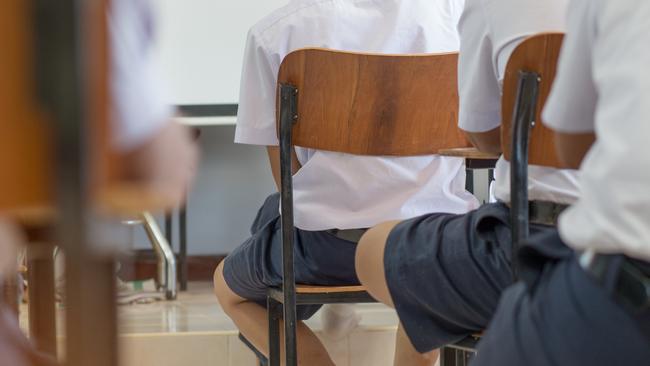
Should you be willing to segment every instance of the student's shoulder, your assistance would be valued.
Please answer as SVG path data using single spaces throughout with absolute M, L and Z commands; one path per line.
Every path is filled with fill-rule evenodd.
M 293 24 L 300 16 L 306 12 L 312 11 L 316 7 L 321 7 L 326 6 L 329 4 L 334 4 L 336 0 L 291 0 L 288 4 L 273 11 L 257 22 L 251 29 L 251 33 L 258 35 L 263 35 L 270 32 L 273 32 L 282 27 Z

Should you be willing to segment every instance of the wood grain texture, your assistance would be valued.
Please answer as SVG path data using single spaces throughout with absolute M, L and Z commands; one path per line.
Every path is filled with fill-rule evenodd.
M 510 160 L 511 152 L 512 117 L 516 99 L 519 71 L 537 72 L 541 78 L 539 99 L 537 105 L 535 126 L 531 130 L 531 136 L 529 148 L 529 164 L 541 166 L 560 168 L 561 166 L 555 151 L 553 132 L 541 123 L 541 113 L 548 97 L 556 74 L 557 63 L 564 35 L 557 33 L 548 33 L 530 37 L 519 45 L 512 54 L 506 68 L 503 87 L 501 140 L 505 159 Z
M 399 156 L 433 154 L 445 148 L 470 147 L 468 143 L 457 127 L 458 105 L 457 82 L 457 54 L 421 55 L 390 55 L 360 54 L 320 49 L 303 49 L 290 53 L 282 63 L 278 78 L 279 84 L 290 84 L 298 88 L 298 120 L 293 131 L 293 142 L 295 146 L 362 155 L 392 155 Z
M 480 160 L 491 160 L 498 159 L 501 155 L 495 155 L 482 152 L 475 148 L 472 147 L 468 148 L 462 148 L 442 149 L 438 151 L 438 154 L 442 156 L 455 157 L 459 157 L 467 159 Z

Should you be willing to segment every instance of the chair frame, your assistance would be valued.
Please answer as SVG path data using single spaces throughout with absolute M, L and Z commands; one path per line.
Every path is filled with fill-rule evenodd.
M 294 245 L 293 192 L 292 172 L 291 168 L 293 127 L 297 120 L 298 88 L 289 84 L 280 84 L 280 134 L 281 204 L 282 253 L 283 271 L 283 283 L 282 288 L 270 288 L 268 294 L 269 334 L 269 366 L 280 365 L 280 320 L 284 318 L 285 350 L 286 366 L 292 366 L 297 365 L 297 341 L 296 328 L 297 322 L 296 305 L 339 303 L 367 303 L 377 301 L 365 291 L 321 293 L 306 294 L 296 292 L 293 251 Z
M 283 277 L 281 287 L 269 289 L 267 298 L 269 329 L 269 358 L 264 358 L 245 338 L 241 337 L 245 344 L 255 352 L 262 365 L 280 365 L 280 321 L 284 319 L 286 366 L 297 366 L 296 305 L 342 303 L 367 303 L 376 301 L 361 287 L 323 289 L 319 291 L 297 290 L 295 281 L 293 252 L 294 237 L 292 163 L 292 150 L 296 135 L 301 146 L 322 150 L 332 150 L 361 155 L 393 155 L 398 156 L 435 154 L 444 149 L 465 148 L 470 146 L 461 133 L 450 123 L 456 120 L 457 112 L 456 73 L 443 74 L 430 67 L 429 60 L 421 56 L 435 56 L 441 67 L 455 66 L 457 54 L 410 55 L 410 66 L 403 70 L 410 72 L 403 81 L 392 84 L 378 83 L 376 78 L 367 78 L 377 72 L 387 73 L 396 59 L 404 56 L 362 54 L 320 49 L 304 49 L 293 52 L 294 62 L 281 65 L 278 87 L 277 121 L 280 146 L 280 174 Z M 371 141 L 355 140 L 340 140 L 342 136 L 324 141 L 312 134 L 305 138 L 304 125 L 296 126 L 298 118 L 298 89 L 300 81 L 293 81 L 292 72 L 303 76 L 306 61 L 325 62 L 331 67 L 358 62 L 352 70 L 364 85 L 366 92 L 376 90 L 378 94 L 370 95 L 365 106 L 374 106 L 381 111 L 385 107 L 390 116 L 376 115 L 377 109 L 358 110 L 356 105 L 345 105 L 341 111 L 349 113 L 345 119 L 337 119 L 339 132 L 350 128 L 350 120 L 360 123 L 361 132 L 353 136 L 365 136 L 371 127 L 382 126 L 382 136 Z M 420 95 L 421 91 L 431 95 L 439 105 L 452 105 L 451 109 L 440 109 L 434 104 L 422 113 L 410 105 L 413 93 Z M 395 121 L 409 117 L 414 124 L 412 128 L 421 127 L 420 134 L 417 139 L 408 139 Z M 413 73 L 427 68 L 430 74 L 439 79 L 439 88 L 434 92 Z M 392 134 L 396 133 L 400 136 L 390 145 L 376 144 Z M 423 137 L 433 133 L 440 137 L 435 144 Z M 359 96 L 359 84 L 347 84 L 354 87 L 353 101 Z M 400 103 L 406 103 L 405 108 L 395 109 L 395 98 L 401 98 Z M 308 82 L 318 90 L 326 90 L 331 87 Z M 326 52 L 332 56 L 331 51 L 337 54 L 336 58 L 319 58 Z M 443 121 L 443 124 L 430 125 L 431 119 Z M 303 85 L 303 94 L 310 88 Z M 306 112 L 302 117 L 309 118 L 310 113 Z M 393 83 L 397 79 L 390 79 L 388 83 Z M 368 64 L 368 69 L 359 66 Z

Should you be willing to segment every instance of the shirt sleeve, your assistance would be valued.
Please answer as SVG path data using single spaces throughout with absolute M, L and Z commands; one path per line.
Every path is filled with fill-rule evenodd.
M 465 131 L 474 132 L 485 132 L 497 128 L 500 124 L 501 107 L 499 82 L 493 57 L 494 46 L 490 37 L 487 21 L 481 0 L 467 0 L 459 24 L 459 32 L 461 41 L 458 72 L 459 86 L 459 127 Z
M 152 53 L 153 29 L 151 8 L 146 0 L 115 0 L 109 14 L 109 31 L 111 50 L 111 86 L 113 122 L 113 144 L 118 150 L 125 151 L 133 149 L 145 142 L 169 122 L 174 112 L 173 108 L 167 103 L 163 85 Z
M 542 117 L 543 123 L 555 131 L 569 133 L 586 133 L 594 131 L 594 121 L 595 109 L 598 97 L 592 77 L 592 58 L 593 30 L 585 29 L 589 23 L 585 18 L 591 16 L 584 12 L 578 1 L 572 1 L 569 6 L 567 15 L 570 20 L 563 44 L 556 77 Z
M 246 45 L 240 88 L 239 108 L 235 136 L 235 143 L 271 146 L 279 145 L 276 130 L 276 93 L 277 73 L 279 69 L 279 62 L 272 57 L 258 35 L 254 31 L 250 31 Z

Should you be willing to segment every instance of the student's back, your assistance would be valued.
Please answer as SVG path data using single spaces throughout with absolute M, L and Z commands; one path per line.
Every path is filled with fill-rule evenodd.
M 538 33 L 553 32 L 564 32 L 566 27 L 565 22 L 568 0 L 467 0 L 464 14 L 459 25 L 462 43 L 459 61 L 459 94 L 460 100 L 459 123 L 460 128 L 471 133 L 483 133 L 499 128 L 502 120 L 501 101 L 501 90 L 506 67 L 511 54 L 524 39 Z M 562 204 L 570 204 L 575 201 L 578 193 L 578 173 L 572 170 L 562 170 L 531 165 L 528 169 L 529 197 L 530 201 L 547 201 Z M 510 185 L 509 162 L 502 158 L 498 161 L 495 171 L 495 197 L 502 202 L 510 203 Z
M 319 47 L 350 51 L 401 54 L 456 52 L 460 46 L 456 28 L 465 0 L 389 0 L 381 1 L 359 0 L 294 0 L 257 23 L 250 31 L 243 69 L 236 142 L 271 146 L 278 145 L 275 124 L 275 105 L 277 74 L 283 58 L 291 51 L 306 47 Z M 465 190 L 465 173 L 462 159 L 433 156 L 397 158 L 366 157 L 296 148 L 302 167 L 294 178 L 295 222 L 297 227 L 307 230 L 366 228 L 389 219 L 404 219 L 431 212 L 463 213 L 477 206 L 477 200 Z

